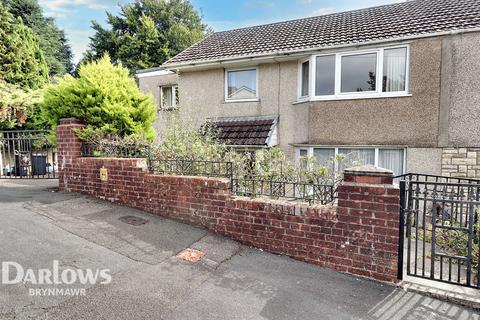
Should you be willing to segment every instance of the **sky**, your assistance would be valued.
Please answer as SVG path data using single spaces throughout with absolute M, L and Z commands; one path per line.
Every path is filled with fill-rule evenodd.
M 215 31 L 221 31 L 250 26 L 299 18 L 320 15 L 349 10 L 404 1 L 404 0 L 283 0 L 227 0 L 223 1 L 217 0 L 190 0 L 195 8 L 199 10 L 205 22 Z M 88 48 L 89 38 L 92 34 L 91 21 L 95 20 L 105 26 L 106 12 L 119 13 L 119 5 L 126 4 L 134 0 L 38 0 L 47 15 L 55 18 L 59 27 L 65 30 L 74 54 L 76 63 L 81 58 L 84 51 Z

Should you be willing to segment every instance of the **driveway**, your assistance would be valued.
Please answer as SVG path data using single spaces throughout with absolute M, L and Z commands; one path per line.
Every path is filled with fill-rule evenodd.
M 0 181 L 0 255 L 2 262 L 16 262 L 26 270 L 53 269 L 54 261 L 58 261 L 59 269 L 100 270 L 108 269 L 112 281 L 106 285 L 99 282 L 50 285 L 37 284 L 27 281 L 15 284 L 0 284 L 0 319 L 227 319 L 480 319 L 474 311 L 413 293 L 409 293 L 391 286 L 343 274 L 239 245 L 235 242 L 209 234 L 204 230 L 91 198 L 54 192 L 55 181 L 39 180 Z M 40 288 L 85 289 L 84 295 L 29 294 Z M 175 256 L 188 247 L 206 253 L 198 262 L 188 262 Z

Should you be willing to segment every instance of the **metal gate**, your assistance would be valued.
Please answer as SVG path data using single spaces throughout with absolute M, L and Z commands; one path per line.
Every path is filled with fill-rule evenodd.
M 399 269 L 406 268 L 407 275 L 465 286 L 480 288 L 480 273 L 479 262 L 480 258 L 479 241 L 480 181 L 478 180 L 415 174 L 409 174 L 398 177 L 400 180 L 402 217 L 400 234 L 402 235 L 400 249 Z
M 47 179 L 56 178 L 56 154 L 54 146 L 50 145 L 47 139 L 47 131 L 28 131 L 0 131 L 0 179 Z

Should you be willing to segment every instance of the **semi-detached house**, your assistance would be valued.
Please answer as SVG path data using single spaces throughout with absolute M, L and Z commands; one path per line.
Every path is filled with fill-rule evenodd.
M 158 128 L 163 126 L 171 114 L 192 118 L 197 127 L 210 120 L 217 124 L 226 143 L 242 148 L 259 148 L 278 145 L 294 160 L 305 154 L 315 156 L 320 163 L 336 154 L 354 155 L 363 162 L 394 170 L 396 174 L 413 172 L 461 176 L 480 177 L 480 0 L 417 0 L 388 5 L 214 33 L 174 57 L 158 68 L 137 72 L 140 88 L 153 94 L 159 109 Z

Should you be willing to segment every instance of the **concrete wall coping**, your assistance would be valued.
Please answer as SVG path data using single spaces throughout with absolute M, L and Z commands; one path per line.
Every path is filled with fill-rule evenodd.
M 77 118 L 72 117 L 70 118 L 63 118 L 59 120 L 60 125 L 75 124 L 83 124 L 83 121 Z
M 358 166 L 345 169 L 344 172 L 345 175 L 349 175 L 376 176 L 389 177 L 393 176 L 394 172 L 388 169 L 383 169 L 385 168 L 378 167 L 371 165 L 361 165 L 363 166 Z

